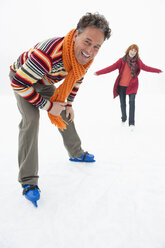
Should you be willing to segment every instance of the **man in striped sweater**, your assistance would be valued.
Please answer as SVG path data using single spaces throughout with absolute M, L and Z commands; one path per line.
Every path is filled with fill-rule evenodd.
M 40 191 L 38 187 L 38 140 L 39 118 L 39 109 L 44 110 L 54 116 L 60 116 L 69 123 L 64 131 L 59 130 L 62 136 L 64 144 L 68 152 L 71 161 L 83 162 L 94 162 L 94 155 L 85 152 L 81 147 L 81 141 L 76 131 L 75 126 L 73 121 L 74 117 L 74 112 L 72 107 L 72 103 L 82 82 L 83 78 L 76 81 L 70 93 L 67 98 L 67 102 L 62 102 L 58 101 L 52 102 L 50 100 L 56 88 L 54 84 L 66 78 L 68 74 L 64 65 L 64 41 L 65 37 L 59 37 L 46 40 L 37 44 L 27 52 L 24 52 L 13 64 L 10 68 L 10 72 L 9 76 L 11 81 L 11 85 L 14 91 L 16 97 L 19 110 L 22 116 L 21 122 L 19 126 L 19 177 L 18 179 L 23 188 L 23 195 L 37 207 L 37 201 L 40 197 Z M 94 59 L 105 39 L 109 39 L 111 32 L 108 23 L 103 15 L 87 13 L 79 21 L 73 35 L 74 55 L 78 64 L 85 65 Z

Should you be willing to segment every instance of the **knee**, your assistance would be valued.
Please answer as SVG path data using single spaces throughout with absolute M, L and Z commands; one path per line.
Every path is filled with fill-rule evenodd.
M 131 95 L 129 98 L 129 103 L 135 103 L 135 95 Z
M 68 121 L 68 118 L 66 118 L 66 110 L 63 110 L 61 113 L 61 117 L 66 121 Z
M 25 127 L 25 126 L 28 127 L 38 128 L 40 115 L 39 116 L 39 111 L 37 108 L 33 111 L 28 111 L 23 113 L 22 116 L 22 123 L 21 121 L 20 126 Z
M 130 98 L 129 101 L 129 103 L 134 103 L 135 101 L 135 99 Z

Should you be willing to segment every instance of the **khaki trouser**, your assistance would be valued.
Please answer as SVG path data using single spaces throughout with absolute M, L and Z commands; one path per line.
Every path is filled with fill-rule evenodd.
M 27 101 L 16 93 L 15 94 L 17 101 L 18 108 L 21 114 L 22 119 L 19 125 L 19 140 L 18 155 L 19 171 L 19 175 L 18 179 L 21 184 L 38 184 L 38 143 L 39 121 L 39 109 L 34 106 Z M 81 156 L 84 152 L 81 147 L 81 141 L 76 131 L 75 126 L 73 122 L 68 125 L 66 130 L 63 131 L 59 130 L 62 136 L 65 148 L 67 149 L 69 156 L 73 158 Z M 55 89 L 54 85 L 48 85 L 35 84 L 34 87 L 36 91 L 42 95 L 45 99 L 49 99 L 53 94 Z M 9 78 L 12 79 L 14 75 L 14 71 L 10 71 Z M 61 114 L 64 120 L 67 120 L 65 116 L 65 110 Z

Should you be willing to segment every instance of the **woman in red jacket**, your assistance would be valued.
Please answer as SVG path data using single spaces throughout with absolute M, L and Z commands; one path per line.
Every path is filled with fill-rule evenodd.
M 109 73 L 117 69 L 119 70 L 119 74 L 115 82 L 113 92 L 114 98 L 118 96 L 119 94 L 120 100 L 122 117 L 121 118 L 123 123 L 127 120 L 126 109 L 126 95 L 129 95 L 129 126 L 132 126 L 131 127 L 135 125 L 135 98 L 138 88 L 138 76 L 140 72 L 141 69 L 148 72 L 153 72 L 158 73 L 162 72 L 161 70 L 147 66 L 140 60 L 139 55 L 139 49 L 137 45 L 133 44 L 133 45 L 129 46 L 125 53 L 124 57 L 119 59 L 117 62 L 110 66 L 96 72 L 95 71 L 95 75 L 99 75 Z

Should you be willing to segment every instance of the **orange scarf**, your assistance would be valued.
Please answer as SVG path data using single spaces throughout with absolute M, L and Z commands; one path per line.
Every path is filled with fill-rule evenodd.
M 50 100 L 52 102 L 57 101 L 61 102 L 65 102 L 65 101 L 71 92 L 74 86 L 75 82 L 82 78 L 85 74 L 87 69 L 91 64 L 94 60 L 90 60 L 87 64 L 83 65 L 79 64 L 76 59 L 74 52 L 74 43 L 73 38 L 75 31 L 75 29 L 73 29 L 65 36 L 63 44 L 63 55 L 62 53 L 64 67 L 65 69 L 68 73 L 64 81 L 55 91 L 53 95 Z M 48 115 L 52 123 L 63 131 L 66 127 L 67 122 L 64 121 L 61 116 L 55 116 L 49 113 L 48 114 Z

